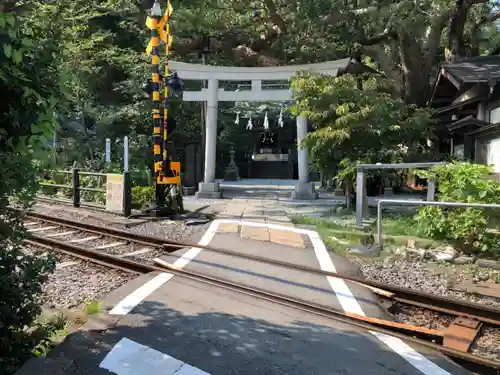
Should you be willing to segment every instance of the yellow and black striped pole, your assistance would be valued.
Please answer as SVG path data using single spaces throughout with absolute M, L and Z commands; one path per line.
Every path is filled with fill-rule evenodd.
M 168 130 L 168 97 L 169 93 L 168 88 L 169 66 L 169 50 L 172 43 L 172 37 L 170 33 L 170 27 L 169 20 L 173 10 L 172 11 L 171 1 L 167 0 L 167 8 L 165 14 L 165 38 L 166 36 L 165 45 L 165 61 L 164 84 L 164 103 L 163 126 L 163 172 L 165 177 L 171 177 L 169 172 L 170 172 L 169 158 L 167 146 Z
M 160 5 L 156 0 L 155 1 L 151 10 L 150 26 L 151 32 L 151 50 L 152 83 L 152 103 L 153 101 L 152 113 L 154 144 L 154 166 L 156 189 L 156 204 L 157 208 L 163 207 L 165 204 L 165 200 L 163 192 L 163 187 L 160 183 L 162 176 L 161 170 L 162 158 L 162 134 L 161 130 L 162 124 L 161 119 L 160 96 L 160 70 L 159 66 L 160 62 L 159 51 L 159 43 L 160 39 L 158 27 L 162 13 Z

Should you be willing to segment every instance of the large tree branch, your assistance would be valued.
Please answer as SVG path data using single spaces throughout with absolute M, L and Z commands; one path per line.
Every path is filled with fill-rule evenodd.
M 447 61 L 454 61 L 464 53 L 464 31 L 469 11 L 474 5 L 487 3 L 487 0 L 456 0 L 452 15 L 451 16 L 448 35 L 448 42 Z
M 263 66 L 274 66 L 282 63 L 278 58 L 270 56 L 265 53 L 268 48 L 264 45 L 259 45 L 258 41 L 253 41 L 243 37 L 238 36 L 232 32 L 227 33 L 211 39 L 211 47 L 212 53 L 217 54 L 230 55 L 236 59 L 254 63 Z M 175 40 L 174 47 L 175 52 L 181 55 L 185 55 L 199 52 L 202 46 L 203 40 L 202 36 L 195 38 Z
M 431 24 L 429 28 L 426 41 L 423 47 L 425 55 L 425 61 L 430 63 L 434 58 L 440 45 L 441 40 L 441 36 L 451 16 L 452 12 L 451 10 L 447 10 L 440 14 L 431 18 Z
M 382 70 L 390 79 L 397 83 L 395 86 L 399 88 L 402 84 L 401 79 L 401 72 L 398 68 L 393 56 L 386 50 L 386 46 L 382 45 L 371 45 L 367 46 L 363 46 L 361 50 L 362 54 L 369 57 L 375 61 L 379 63 Z
M 392 13 L 396 12 L 405 6 L 413 3 L 413 1 L 411 0 L 402 0 L 404 1 L 397 2 L 385 7 L 371 6 L 355 9 L 351 12 L 357 15 L 361 15 L 377 13 Z
M 390 39 L 394 39 L 398 36 L 397 35 L 392 28 L 387 28 L 386 26 L 386 29 L 380 33 L 370 36 L 365 36 L 360 38 L 359 43 L 363 46 L 369 46 L 381 43 Z
M 280 31 L 278 32 L 283 33 L 287 32 L 286 31 L 286 27 L 285 23 L 283 19 L 278 13 L 277 8 L 274 2 L 274 0 L 264 0 L 264 4 L 265 4 L 270 16 L 272 22 L 278 27 Z
M 365 35 L 359 38 L 359 43 L 364 46 L 367 46 L 381 43 L 382 42 L 388 40 L 397 36 L 393 29 L 393 23 L 397 16 L 395 11 L 389 18 L 383 31 L 377 34 L 373 35 L 369 37 Z

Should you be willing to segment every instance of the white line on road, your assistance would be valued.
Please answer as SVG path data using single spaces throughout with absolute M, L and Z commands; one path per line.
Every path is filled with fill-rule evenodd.
M 175 275 L 168 273 L 161 273 L 130 294 L 117 304 L 109 313 L 111 315 L 126 315 L 132 311 L 138 304 L 171 279 Z M 194 247 L 190 249 L 173 263 L 173 266 L 180 268 L 184 267 L 194 258 L 200 253 L 202 249 Z M 214 236 L 219 225 L 218 221 L 213 221 L 208 229 L 198 243 L 198 245 L 203 246 L 208 245 Z
M 282 230 L 286 230 L 309 236 L 313 245 L 314 251 L 322 270 L 336 273 L 336 269 L 326 248 L 318 233 L 314 231 L 280 225 L 261 222 L 249 222 L 241 220 L 225 219 L 219 219 L 213 221 L 207 231 L 199 242 L 199 246 L 207 246 L 215 235 L 220 224 L 227 223 Z M 399 338 L 377 332 L 369 331 L 374 336 L 420 371 L 426 375 L 452 375 L 413 349 Z M 174 274 L 161 273 L 132 293 L 119 303 L 110 311 L 110 315 L 126 315 L 145 298 L 172 278 Z M 343 279 L 327 276 L 328 282 L 335 293 L 344 311 L 366 316 L 360 305 Z M 180 268 L 184 267 L 203 250 L 194 246 L 173 264 Z
M 123 316 L 128 314 L 131 311 L 145 298 L 172 278 L 174 274 L 166 273 L 161 273 L 156 276 L 127 296 L 116 305 L 109 313 L 111 315 L 119 315 Z
M 412 348 L 400 339 L 386 334 L 370 331 L 373 335 L 417 369 L 426 375 L 452 375 L 440 367 Z M 337 273 L 336 269 L 326 248 L 318 233 L 314 231 L 292 227 L 256 222 L 249 222 L 238 220 L 222 219 L 217 221 L 220 223 L 229 223 L 259 227 L 266 227 L 272 229 L 288 230 L 296 233 L 305 234 L 309 236 L 321 269 L 328 272 Z M 353 313 L 366 316 L 360 305 L 352 293 L 349 287 L 344 280 L 327 275 L 327 279 L 332 289 L 335 293 L 341 305 L 345 312 Z
M 210 374 L 175 358 L 146 346 L 140 344 L 127 338 L 122 338 L 112 349 L 106 356 L 100 364 L 99 367 L 107 370 L 118 375 L 171 375 L 175 373 L 177 375 L 210 375 Z

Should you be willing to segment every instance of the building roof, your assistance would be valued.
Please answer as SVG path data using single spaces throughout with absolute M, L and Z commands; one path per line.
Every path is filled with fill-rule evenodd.
M 482 120 L 479 120 L 474 117 L 470 115 L 462 119 L 456 121 L 448 125 L 447 126 L 448 130 L 453 133 L 468 131 L 472 130 L 474 131 L 475 129 L 490 125 L 490 123 Z
M 477 57 L 467 58 L 451 63 L 446 63 L 442 64 L 442 68 L 457 80 L 460 84 L 469 83 L 477 83 L 482 82 L 487 83 L 491 80 L 495 82 L 500 79 L 500 56 L 481 56 Z
M 500 81 L 500 56 L 481 56 L 477 57 L 465 58 L 452 63 L 442 63 L 434 84 L 428 105 L 434 105 L 438 99 L 446 105 L 450 105 L 455 97 L 463 90 L 475 84 L 482 84 L 489 86 L 493 83 Z

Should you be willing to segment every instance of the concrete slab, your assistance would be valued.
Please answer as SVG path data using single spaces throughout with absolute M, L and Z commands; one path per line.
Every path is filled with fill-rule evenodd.
M 218 232 L 223 233 L 238 233 L 240 229 L 240 226 L 237 224 L 223 223 L 221 224 L 220 224 L 217 230 Z
M 270 241 L 277 244 L 299 248 L 305 248 L 304 242 L 300 234 L 298 233 L 283 230 L 273 229 L 269 230 L 270 237 Z
M 259 241 L 268 241 L 270 240 L 270 236 L 269 231 L 267 228 L 258 227 L 254 227 L 245 225 L 241 225 L 241 238 L 250 240 Z
M 182 361 L 207 373 L 215 375 L 260 374 L 294 375 L 315 374 L 321 375 L 342 374 L 384 375 L 388 373 L 406 375 L 465 375 L 469 373 L 437 353 L 407 348 L 413 357 L 412 362 L 420 361 L 421 371 L 375 336 L 338 322 L 230 291 L 176 277 L 163 288 L 154 293 L 130 314 L 120 319 L 116 327 L 105 332 L 80 332 L 69 336 L 64 343 L 50 353 L 48 358 L 63 358 L 73 362 L 72 371 L 64 375 L 101 375 L 109 373 L 99 367 L 110 352 L 116 349 L 116 344 L 126 338 Z M 146 369 L 147 359 L 143 355 L 123 359 L 136 365 L 142 361 Z M 140 370 L 133 375 L 155 375 L 151 373 Z M 50 373 L 36 372 L 37 375 L 54 375 Z

